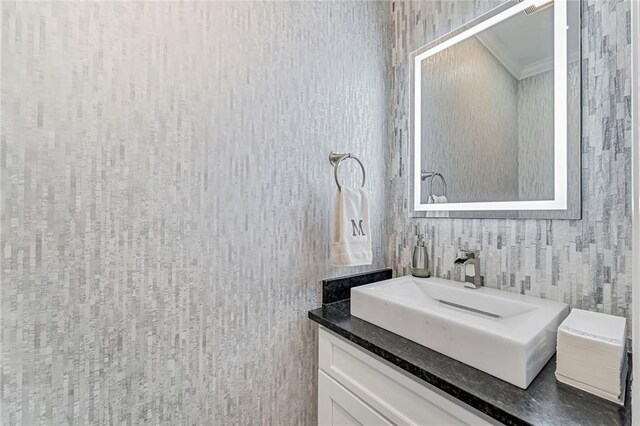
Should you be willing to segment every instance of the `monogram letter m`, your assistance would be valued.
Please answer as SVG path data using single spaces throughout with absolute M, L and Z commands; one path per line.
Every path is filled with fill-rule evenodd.
M 353 232 L 352 236 L 366 236 L 362 228 L 362 224 L 363 220 L 359 220 L 359 224 L 358 224 L 353 220 L 351 220 L 352 228 L 352 232 Z

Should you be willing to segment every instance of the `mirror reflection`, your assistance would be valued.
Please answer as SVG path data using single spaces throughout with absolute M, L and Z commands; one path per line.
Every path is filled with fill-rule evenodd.
M 439 52 L 424 59 L 421 64 L 421 152 L 420 167 L 422 171 L 421 203 L 444 203 L 552 200 L 554 195 L 554 8 L 551 2 L 538 7 L 532 7 Z M 580 80 L 578 12 L 569 10 L 568 61 L 568 137 L 579 141 L 580 111 Z

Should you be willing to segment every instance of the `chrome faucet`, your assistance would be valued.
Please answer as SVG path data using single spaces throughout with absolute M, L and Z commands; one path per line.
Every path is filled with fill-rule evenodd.
M 479 289 L 481 285 L 479 266 L 479 250 L 461 250 L 462 256 L 454 261 L 454 265 L 462 265 L 464 276 L 464 286 L 473 289 Z

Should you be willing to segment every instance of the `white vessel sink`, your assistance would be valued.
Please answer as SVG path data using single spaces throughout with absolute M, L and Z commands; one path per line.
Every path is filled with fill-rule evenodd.
M 555 352 L 557 328 L 570 311 L 567 304 L 487 288 L 475 289 L 464 288 L 463 283 L 437 278 L 418 278 L 407 276 L 351 288 L 351 314 L 515 385 L 526 389 Z

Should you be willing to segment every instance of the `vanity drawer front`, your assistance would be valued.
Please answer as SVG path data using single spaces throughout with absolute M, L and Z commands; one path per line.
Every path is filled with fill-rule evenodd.
M 429 385 L 412 379 L 347 341 L 325 329 L 320 327 L 319 336 L 319 368 L 394 424 L 401 425 L 484 425 L 493 424 L 489 418 Z
M 356 426 L 363 425 L 372 426 L 376 425 L 393 426 L 390 422 L 344 387 L 338 383 L 321 370 L 318 371 L 318 426 Z

